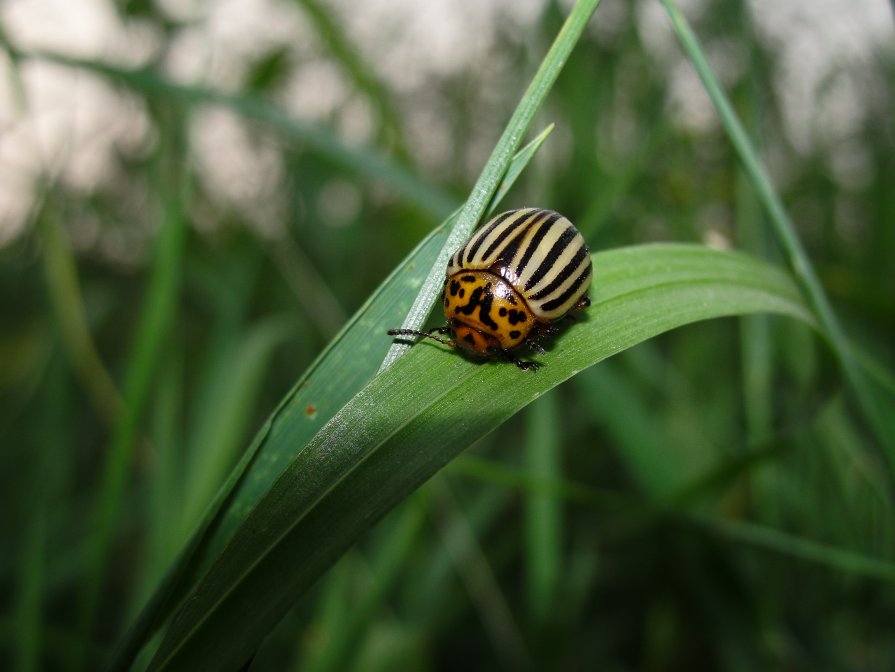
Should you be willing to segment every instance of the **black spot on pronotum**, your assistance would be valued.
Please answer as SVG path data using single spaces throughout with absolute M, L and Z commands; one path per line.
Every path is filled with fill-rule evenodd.
M 474 345 L 475 344 L 475 340 L 471 333 L 467 333 L 462 339 L 469 343 Z
M 516 339 L 520 337 L 521 336 L 521 332 L 517 330 L 513 330 L 509 332 L 509 335 L 511 339 Z
M 450 284 L 449 291 L 452 296 L 456 296 L 460 289 L 460 285 L 458 281 L 454 280 Z
M 482 323 L 493 330 L 497 330 L 499 325 L 491 318 L 490 313 L 493 301 L 493 296 L 489 293 L 483 297 L 484 290 L 486 289 L 480 286 L 473 290 L 466 305 L 455 309 L 456 314 L 472 315 L 476 307 L 480 307 L 479 318 Z
M 526 316 L 524 312 L 519 310 L 513 309 L 509 311 L 508 319 L 511 325 L 515 325 L 518 323 L 522 323 L 526 321 Z
M 506 316 L 507 316 L 508 311 L 507 310 L 505 307 L 501 307 L 499 310 L 499 315 L 503 317 Z
M 474 283 L 475 281 L 475 277 L 471 275 L 465 275 L 461 277 L 461 280 L 466 283 Z

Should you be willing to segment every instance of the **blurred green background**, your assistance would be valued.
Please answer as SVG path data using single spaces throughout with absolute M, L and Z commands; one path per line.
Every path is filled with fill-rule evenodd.
M 566 3 L 351 3 L 341 0 L 246 0 L 218 4 L 87 0 L 71 4 L 11 2 L 0 8 L 0 455 L 0 668 L 69 670 L 107 654 L 146 599 L 261 423 L 339 328 L 414 245 L 463 200 L 567 10 Z M 254 658 L 252 670 L 537 669 L 889 670 L 895 668 L 895 532 L 892 494 L 831 353 L 809 329 L 781 318 L 750 317 L 702 323 L 669 333 L 600 364 L 542 398 L 475 446 L 370 532 L 293 610 Z M 765 161 L 847 333 L 890 404 L 895 338 L 895 77 L 891 6 L 884 3 L 704 1 L 681 3 Z M 737 248 L 783 263 L 709 102 L 656 1 L 604 0 L 535 123 L 557 127 L 504 205 L 552 207 L 574 220 L 593 250 L 657 241 L 685 241 Z M 80 637 L 81 586 L 96 564 L 85 540 L 98 516 L 115 529 L 93 634 Z M 103 511 L 102 476 L 122 454 L 134 446 L 118 506 Z

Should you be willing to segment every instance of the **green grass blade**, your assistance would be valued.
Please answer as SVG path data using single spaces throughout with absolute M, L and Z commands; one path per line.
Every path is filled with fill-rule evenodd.
M 615 362 L 608 362 L 602 366 L 576 378 L 574 382 L 586 404 L 591 417 L 599 424 L 607 439 L 607 443 L 615 453 L 628 478 L 637 489 L 650 499 L 661 499 L 676 491 L 690 476 L 690 465 L 680 466 L 678 456 L 660 448 L 668 443 L 655 412 L 643 402 L 637 392 L 635 381 L 624 375 Z
M 387 88 L 378 77 L 365 58 L 358 50 L 356 45 L 332 16 L 331 10 L 319 0 L 296 0 L 313 24 L 317 35 L 326 45 L 328 51 L 334 60 L 339 63 L 356 88 L 364 93 L 377 112 L 380 126 L 379 141 L 386 142 L 389 135 L 393 136 L 392 140 L 396 153 L 405 158 L 407 154 L 404 141 L 399 132 L 401 127 L 399 117 Z
M 14 51 L 19 58 L 43 60 L 96 73 L 151 98 L 167 99 L 194 104 L 208 104 L 224 107 L 243 117 L 257 121 L 273 129 L 285 137 L 303 142 L 310 149 L 359 175 L 388 184 L 404 197 L 439 218 L 447 216 L 456 206 L 456 200 L 448 194 L 419 178 L 386 156 L 373 150 L 349 146 L 329 129 L 291 116 L 258 97 L 250 94 L 229 94 L 210 88 L 173 82 L 148 69 L 128 69 L 94 60 L 74 58 L 46 52 L 26 53 Z
M 185 521 L 187 531 L 192 530 L 235 462 L 243 445 L 244 437 L 251 436 L 251 413 L 264 382 L 264 375 L 275 349 L 294 335 L 295 329 L 294 321 L 288 317 L 273 317 L 258 323 L 226 343 L 213 365 L 205 393 L 192 420 L 185 467 L 185 499 L 180 512 L 181 520 Z
M 428 269 L 433 264 L 449 224 L 449 220 L 425 238 L 371 296 L 301 378 L 285 402 L 274 414 L 277 424 L 261 449 L 262 458 L 252 469 L 250 477 L 242 484 L 210 544 L 210 555 L 219 549 L 252 506 L 257 502 L 299 447 L 305 444 L 374 374 L 392 341 L 384 332 L 399 322 L 408 310 Z M 552 130 L 552 126 L 546 129 L 516 155 L 505 183 L 506 188 L 498 196 L 505 194 Z M 491 211 L 498 206 L 499 200 L 495 197 L 490 206 Z
M 132 607 L 136 610 L 149 595 L 168 567 L 173 561 L 183 542 L 183 536 L 173 533 L 172 521 L 179 520 L 184 498 L 182 468 L 185 442 L 183 437 L 184 357 L 180 349 L 171 347 L 160 366 L 160 377 L 151 414 L 147 422 L 147 430 L 156 449 L 156 455 L 153 467 L 154 475 L 148 495 L 147 518 L 147 558 L 137 599 Z M 129 617 L 134 618 L 137 613 L 130 613 Z
M 760 525 L 745 522 L 706 517 L 687 516 L 686 519 L 698 526 L 720 536 L 742 543 L 774 551 L 794 558 L 798 558 L 850 574 L 881 580 L 890 583 L 895 583 L 895 564 L 850 551 L 825 544 Z
M 47 646 L 47 632 L 50 621 L 44 607 L 44 597 L 47 588 L 49 559 L 59 550 L 53 534 L 53 512 L 59 508 L 63 493 L 69 485 L 65 476 L 72 473 L 71 462 L 73 436 L 66 430 L 66 416 L 70 413 L 71 389 L 66 364 L 61 356 L 52 357 L 47 372 L 47 383 L 51 393 L 48 406 L 43 409 L 44 422 L 41 429 L 44 448 L 37 456 L 32 474 L 22 474 L 30 480 L 27 526 L 19 538 L 21 542 L 12 546 L 19 570 L 14 578 L 15 598 L 9 609 L 14 630 L 7 651 L 7 660 L 14 661 L 14 669 L 24 672 L 43 669 L 47 662 L 43 654 Z
M 487 213 L 490 214 L 494 212 L 497 206 L 504 198 L 540 147 L 554 129 L 555 125 L 551 123 L 515 155 L 488 206 Z
M 305 314 L 317 330 L 328 339 L 334 337 L 345 323 L 348 317 L 338 299 L 321 274 L 315 263 L 292 237 L 285 236 L 274 241 L 268 241 L 265 246 L 268 254 L 289 286 L 297 302 L 302 306 Z
M 442 510 L 441 533 L 444 548 L 481 620 L 495 653 L 505 669 L 528 669 L 531 657 L 525 640 L 489 563 L 477 539 L 472 525 L 448 486 L 442 479 L 436 479 L 432 484 L 438 506 Z
M 530 493 L 525 502 L 525 538 L 526 582 L 529 618 L 541 629 L 549 622 L 549 617 L 555 606 L 555 598 L 562 568 L 562 527 L 563 519 L 561 501 L 550 494 Z M 560 412 L 558 398 L 554 392 L 543 396 L 527 409 L 524 454 L 529 471 L 540 478 L 561 479 Z
M 630 496 L 577 483 L 569 480 L 548 478 L 517 467 L 512 467 L 489 459 L 463 454 L 445 467 L 445 473 L 517 490 L 529 494 L 547 495 L 568 502 L 605 508 L 609 508 L 621 505 L 630 506 Z
M 89 643 L 112 542 L 122 503 L 134 446 L 138 436 L 140 420 L 148 399 L 164 343 L 175 320 L 187 228 L 185 197 L 186 180 L 180 171 L 170 167 L 184 165 L 182 140 L 183 122 L 175 110 L 170 110 L 162 149 L 156 168 L 159 182 L 161 226 L 155 242 L 151 272 L 133 344 L 132 355 L 123 386 L 124 408 L 113 431 L 100 480 L 88 548 L 89 559 L 82 588 L 80 618 L 81 642 L 84 647 Z
M 403 506 L 386 538 L 370 561 L 374 582 L 363 595 L 347 604 L 346 613 L 328 627 L 324 648 L 318 656 L 304 662 L 302 668 L 307 672 L 337 672 L 351 667 L 350 653 L 358 651 L 358 642 L 371 623 L 394 585 L 399 582 L 427 520 L 428 507 L 419 499 L 409 498 Z
M 846 379 L 855 395 L 859 405 L 884 451 L 883 458 L 888 462 L 890 487 L 895 488 L 895 414 L 886 411 L 856 362 L 849 342 L 788 216 L 748 136 L 713 73 L 695 35 L 683 15 L 671 0 L 661 0 L 670 18 L 678 39 L 700 77 L 717 110 L 720 119 L 742 163 L 743 168 L 767 213 L 777 239 L 806 298 L 838 358 Z
M 99 416 L 110 426 L 114 425 L 122 410 L 121 396 L 98 351 L 90 331 L 74 255 L 64 235 L 52 203 L 48 202 L 43 214 L 36 219 L 36 229 L 42 245 L 42 261 L 48 295 L 58 327 L 64 350 Z
M 729 485 L 735 476 L 775 455 L 773 451 L 762 450 L 753 453 L 702 476 L 682 488 L 668 501 L 672 508 L 664 504 L 658 507 L 626 493 L 600 489 L 565 479 L 532 478 L 531 473 L 479 458 L 461 457 L 450 464 L 447 469 L 450 473 L 517 490 L 525 494 L 548 493 L 567 502 L 606 510 L 612 508 L 627 515 L 635 514 L 648 523 L 668 516 L 694 526 L 711 534 L 759 549 L 769 550 L 785 556 L 809 562 L 847 574 L 888 582 L 895 582 L 895 563 L 774 529 L 764 525 L 744 521 L 683 512 L 686 503 L 702 492 L 721 492 L 719 485 Z
M 766 439 L 771 433 L 772 427 L 774 398 L 773 387 L 772 341 L 768 317 L 758 315 L 744 317 L 740 320 L 744 415 L 748 441 L 753 444 Z M 738 248 L 764 258 L 769 258 L 770 234 L 762 220 L 762 208 L 741 166 L 736 174 L 735 195 L 735 228 Z M 749 130 L 753 148 L 758 152 L 763 147 L 759 121 L 761 113 L 758 80 L 761 71 L 758 61 L 752 17 L 747 2 L 738 6 L 743 42 L 746 46 L 751 75 L 740 85 L 739 98 L 744 127 Z
M 507 171 L 513 156 L 539 108 L 547 95 L 600 0 L 578 0 L 553 43 L 498 141 L 441 249 L 401 327 L 409 329 L 420 329 L 427 318 L 444 282 L 443 273 L 449 257 L 471 234 L 485 213 Z M 409 344 L 396 342 L 390 349 L 383 363 L 383 368 L 387 367 L 408 350 Z
M 185 547 L 113 655 L 110 669 L 124 669 L 145 644 L 186 591 L 188 576 L 198 574 L 204 558 L 213 558 L 292 457 L 375 373 L 391 342 L 384 332 L 399 322 L 407 312 L 426 273 L 440 250 L 446 223 L 430 233 L 377 289 L 303 375 L 267 421 L 217 494 Z M 501 189 L 488 207 L 494 210 L 553 129 L 551 125 L 515 155 Z
M 744 255 L 685 245 L 656 245 L 615 250 L 594 255 L 593 305 L 584 319 L 566 329 L 538 372 L 523 372 L 504 363 L 478 364 L 438 345 L 421 344 L 375 378 L 351 400 L 298 453 L 245 520 L 207 574 L 184 601 L 152 664 L 152 669 L 179 669 L 197 665 L 216 667 L 242 663 L 293 603 L 363 531 L 466 447 L 546 391 L 589 366 L 668 329 L 698 320 L 763 311 L 782 313 L 813 324 L 813 318 L 787 274 Z

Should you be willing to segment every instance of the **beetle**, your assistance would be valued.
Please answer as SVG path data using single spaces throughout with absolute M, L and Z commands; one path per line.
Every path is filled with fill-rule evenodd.
M 592 266 L 589 251 L 581 234 L 567 218 L 554 211 L 535 208 L 522 208 L 497 215 L 477 231 L 452 255 L 447 266 L 442 298 L 447 325 L 428 330 L 390 329 L 388 335 L 425 337 L 465 351 L 476 358 L 504 358 L 524 370 L 537 369 L 538 363 L 519 359 L 514 352 L 524 344 L 541 354 L 546 353 L 536 340 L 558 332 L 557 322 L 588 307 L 590 303 L 587 293 L 592 280 Z M 450 340 L 437 337 L 435 333 L 452 335 Z

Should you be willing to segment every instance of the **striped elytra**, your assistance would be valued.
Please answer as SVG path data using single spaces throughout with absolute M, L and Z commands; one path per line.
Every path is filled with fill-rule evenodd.
M 537 363 L 520 360 L 512 351 L 524 344 L 543 354 L 544 350 L 537 343 L 538 338 L 557 332 L 555 323 L 570 314 L 586 308 L 590 304 L 587 294 L 592 278 L 591 257 L 581 234 L 567 218 L 551 210 L 526 208 L 500 214 L 481 227 L 453 254 L 448 263 L 442 298 L 447 325 L 425 332 L 404 329 L 390 330 L 388 334 L 425 336 L 464 350 L 477 357 L 504 357 L 523 369 L 537 368 Z M 439 339 L 432 333 L 451 334 L 452 340 Z
M 454 253 L 447 266 L 446 274 L 448 278 L 463 270 L 486 270 L 505 279 L 526 302 L 539 321 L 550 322 L 565 316 L 588 291 L 592 274 L 589 251 L 580 233 L 567 218 L 553 211 L 533 208 L 525 208 L 504 213 L 494 218 L 472 235 L 470 239 Z

